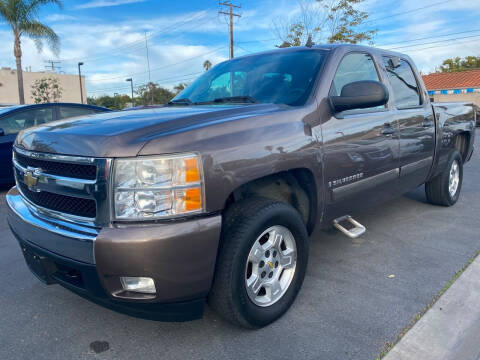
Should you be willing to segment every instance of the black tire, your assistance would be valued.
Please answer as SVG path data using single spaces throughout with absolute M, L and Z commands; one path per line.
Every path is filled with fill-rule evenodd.
M 445 206 L 453 206 L 458 200 L 462 186 L 463 176 L 463 161 L 460 152 L 457 150 L 452 150 L 450 154 L 445 168 L 442 173 L 438 175 L 425 184 L 425 190 L 427 199 L 431 204 Z M 459 169 L 459 183 L 455 194 L 452 196 L 449 191 L 449 186 L 450 172 L 454 162 L 457 162 Z
M 233 204 L 224 214 L 221 243 L 213 285 L 208 299 L 211 307 L 222 317 L 233 324 L 248 328 L 258 328 L 268 325 L 283 315 L 289 308 L 294 301 L 300 289 L 304 279 L 308 261 L 309 244 L 306 228 L 299 213 L 291 206 L 285 203 L 259 197 L 254 197 Z M 245 269 L 248 256 L 251 248 L 259 236 L 268 228 L 276 225 L 280 225 L 289 229 L 295 239 L 297 254 L 295 271 L 292 279 L 286 291 L 278 301 L 267 307 L 257 306 L 248 296 L 245 283 Z

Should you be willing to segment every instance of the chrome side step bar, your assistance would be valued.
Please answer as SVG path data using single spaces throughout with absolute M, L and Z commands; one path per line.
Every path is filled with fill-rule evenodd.
M 333 220 L 333 226 L 350 238 L 356 238 L 362 235 L 366 230 L 365 226 L 364 226 L 357 221 L 353 219 L 350 215 L 346 215 Z M 348 222 L 354 226 L 353 228 L 348 229 L 341 225 L 342 222 Z

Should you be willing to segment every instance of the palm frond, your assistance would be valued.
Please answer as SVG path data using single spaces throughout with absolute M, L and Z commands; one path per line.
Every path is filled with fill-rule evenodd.
M 31 0 L 26 4 L 27 6 L 27 13 L 30 14 L 36 14 L 39 9 L 42 5 L 46 5 L 51 4 L 56 5 L 61 9 L 63 9 L 63 2 L 60 0 Z
M 52 28 L 37 21 L 32 21 L 21 23 L 19 28 L 23 34 L 33 39 L 34 40 L 38 50 L 41 51 L 43 47 L 43 40 L 46 40 L 50 48 L 57 54 L 59 50 L 60 44 L 60 40 L 58 36 Z

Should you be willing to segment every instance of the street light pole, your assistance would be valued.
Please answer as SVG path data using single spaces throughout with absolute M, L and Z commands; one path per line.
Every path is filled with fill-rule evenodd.
M 85 64 L 83 62 L 79 62 L 78 65 L 79 83 L 80 87 L 81 103 L 82 104 L 84 103 L 83 98 L 83 90 L 81 74 L 81 66 Z
M 131 83 L 131 99 L 132 107 L 134 107 L 134 100 L 133 85 L 133 80 L 132 78 L 128 78 L 127 80 L 126 78 L 126 81 Z
M 116 109 L 118 108 L 117 103 L 117 97 L 118 93 L 114 93 L 114 105 Z

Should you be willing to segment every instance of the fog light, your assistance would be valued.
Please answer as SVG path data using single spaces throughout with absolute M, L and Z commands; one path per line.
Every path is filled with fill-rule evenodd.
M 155 286 L 153 279 L 148 277 L 120 277 L 121 284 L 124 290 L 128 291 L 153 294 L 157 292 Z

